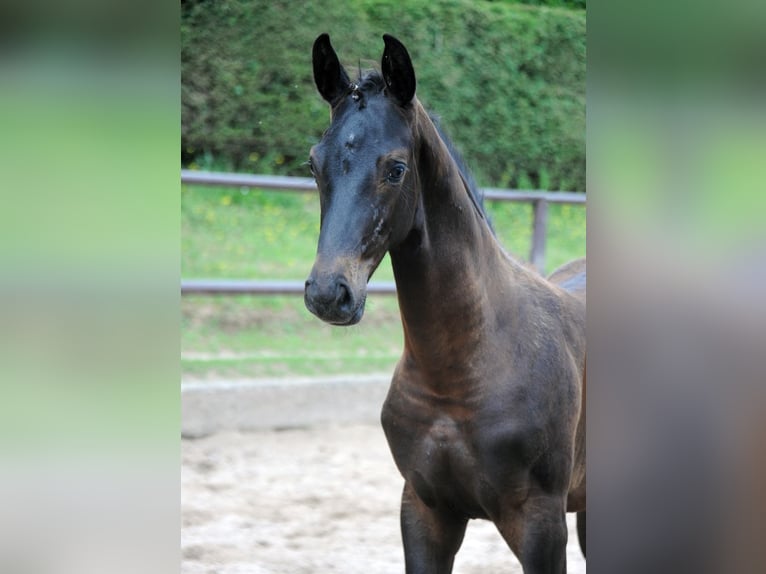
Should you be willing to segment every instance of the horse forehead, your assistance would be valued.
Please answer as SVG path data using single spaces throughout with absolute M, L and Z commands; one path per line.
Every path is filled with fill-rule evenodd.
M 400 117 L 388 107 L 385 102 L 372 100 L 368 105 L 360 109 L 351 109 L 341 116 L 336 127 L 334 141 L 336 145 L 342 145 L 346 147 L 356 147 L 367 145 L 384 144 L 389 141 L 400 139 L 404 133 L 403 122 Z
M 347 117 L 346 120 L 339 127 L 336 139 L 336 143 L 349 147 L 356 147 L 368 143 L 372 143 L 381 140 L 385 135 L 386 129 L 385 122 L 382 118 L 361 112 L 357 112 Z

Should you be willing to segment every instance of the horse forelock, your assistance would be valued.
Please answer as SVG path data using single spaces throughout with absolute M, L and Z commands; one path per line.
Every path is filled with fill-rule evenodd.
M 359 76 L 355 82 L 362 93 L 376 93 L 382 91 L 385 87 L 385 82 L 380 72 L 376 70 L 368 70 L 365 72 L 360 71 Z
M 367 104 L 367 98 L 373 95 L 383 92 L 386 86 L 382 75 L 376 70 L 372 70 L 362 71 L 360 66 L 356 80 L 350 80 L 345 93 L 333 106 L 333 110 L 350 99 L 353 102 L 361 109 L 365 108 Z

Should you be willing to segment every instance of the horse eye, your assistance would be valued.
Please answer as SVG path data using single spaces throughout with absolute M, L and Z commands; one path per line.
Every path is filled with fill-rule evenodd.
M 391 183 L 398 183 L 402 178 L 406 170 L 405 166 L 402 164 L 396 164 L 389 172 L 387 176 L 387 180 Z
M 310 157 L 307 162 L 307 164 L 312 175 L 316 176 L 315 167 Z

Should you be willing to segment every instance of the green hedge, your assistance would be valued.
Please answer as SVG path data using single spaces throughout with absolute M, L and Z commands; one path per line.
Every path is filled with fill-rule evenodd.
M 392 33 L 404 42 L 412 56 L 418 80 L 418 95 L 427 107 L 438 114 L 481 184 L 507 187 L 585 190 L 585 11 L 470 0 L 339 0 L 298 3 L 279 0 L 209 0 L 185 3 L 182 10 L 182 158 L 186 164 L 265 173 L 307 175 L 304 163 L 309 148 L 328 125 L 328 107 L 316 92 L 311 74 L 311 46 L 318 33 L 327 31 L 350 74 L 361 63 L 363 68 L 377 66 L 382 50 L 382 32 Z

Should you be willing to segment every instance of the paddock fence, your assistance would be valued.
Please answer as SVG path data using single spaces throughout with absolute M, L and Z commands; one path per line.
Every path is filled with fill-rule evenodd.
M 532 203 L 532 233 L 529 260 L 536 269 L 541 270 L 545 269 L 545 259 L 549 204 L 556 203 L 585 205 L 587 195 L 583 193 L 511 190 L 495 188 L 482 188 L 485 201 L 506 201 Z M 248 188 L 254 188 L 286 192 L 316 193 L 317 187 L 312 178 L 199 171 L 191 170 L 181 170 L 181 183 L 185 185 Z M 181 279 L 181 295 L 278 295 L 303 294 L 305 285 L 301 281 L 228 279 Z M 395 284 L 391 282 L 373 282 L 368 285 L 368 292 L 374 294 L 395 294 Z

